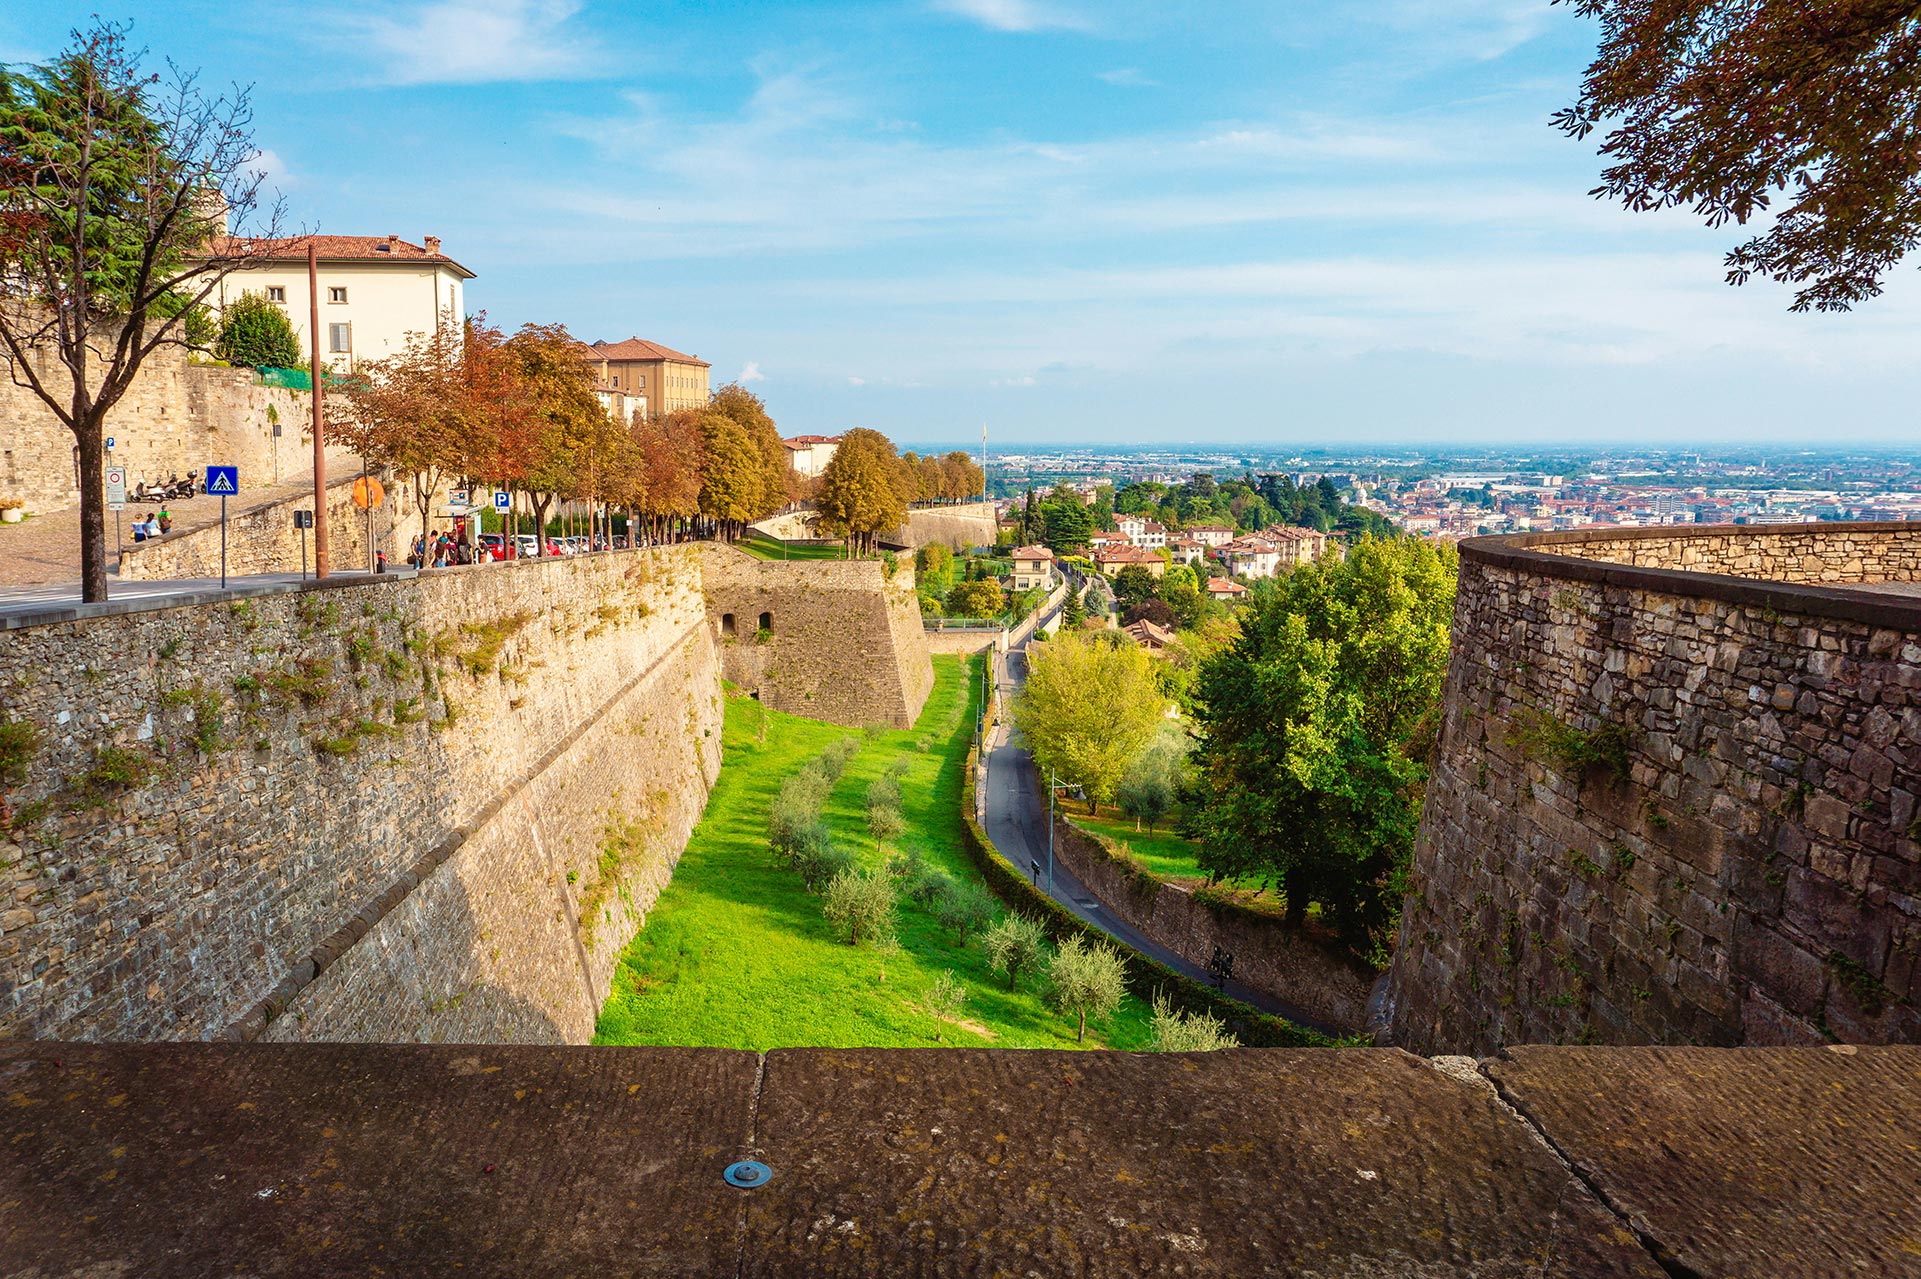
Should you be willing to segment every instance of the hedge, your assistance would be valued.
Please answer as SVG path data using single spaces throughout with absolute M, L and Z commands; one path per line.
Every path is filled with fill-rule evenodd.
M 1113 947 L 1126 966 L 1128 989 L 1146 1002 L 1161 993 L 1177 1008 L 1189 1013 L 1203 1012 L 1221 1019 L 1246 1047 L 1330 1047 L 1348 1043 L 1252 1008 L 1178 972 L 1136 950 L 1080 918 L 1041 891 L 998 851 L 976 820 L 976 778 L 979 743 L 968 753 L 961 813 L 964 845 L 990 887 L 1008 906 L 1037 920 L 1056 942 L 1070 934 Z

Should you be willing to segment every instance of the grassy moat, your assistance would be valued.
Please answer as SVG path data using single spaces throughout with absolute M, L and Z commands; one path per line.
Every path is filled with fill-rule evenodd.
M 820 898 L 806 891 L 797 872 L 771 858 L 768 843 L 768 811 L 781 783 L 850 729 L 767 710 L 751 698 L 728 697 L 722 772 L 675 874 L 622 959 L 596 1031 L 597 1044 L 714 1046 L 761 1050 L 795 1046 L 883 1047 L 974 1046 L 1075 1048 L 1074 1023 L 1044 1005 L 1030 976 L 1011 994 L 971 933 L 963 949 L 925 908 L 903 898 L 898 909 L 898 955 L 850 946 L 823 919 Z M 911 849 L 964 884 L 982 882 L 961 841 L 959 810 L 978 687 L 977 664 L 936 656 L 934 689 L 914 729 L 870 733 L 831 793 L 825 811 L 836 840 L 874 866 L 885 860 L 866 829 L 866 788 L 903 757 L 908 763 L 901 785 L 906 831 L 888 844 L 888 854 Z M 1130 996 L 1113 1017 L 1089 1026 L 1086 1047 L 1140 1048 L 1148 1042 L 1148 1008 Z M 938 1023 L 920 1004 L 929 987 L 948 969 L 964 984 L 968 997 L 958 1023 Z

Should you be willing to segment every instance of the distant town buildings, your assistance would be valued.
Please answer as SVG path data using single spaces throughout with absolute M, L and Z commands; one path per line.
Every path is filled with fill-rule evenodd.
M 1312 529 L 1278 526 L 1239 538 L 1219 548 L 1217 554 L 1233 576 L 1249 579 L 1269 578 L 1302 564 L 1318 562 L 1326 552 L 1327 535 Z
M 460 325 L 465 315 L 464 283 L 476 276 L 442 251 L 441 240 L 429 234 L 418 245 L 395 236 L 317 235 L 265 240 L 232 240 L 218 247 L 223 254 L 240 247 L 255 255 L 254 263 L 222 279 L 208 305 L 217 315 L 243 294 L 258 294 L 285 310 L 303 353 L 311 351 L 310 320 L 313 308 L 308 276 L 309 245 L 317 252 L 321 360 L 338 372 L 352 372 L 363 362 L 392 356 L 405 348 L 409 334 L 431 334 L 444 324 Z

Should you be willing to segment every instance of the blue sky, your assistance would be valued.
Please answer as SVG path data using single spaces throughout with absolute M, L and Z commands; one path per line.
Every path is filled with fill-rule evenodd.
M 262 0 L 89 0 L 0 10 L 0 60 L 43 57 L 92 12 L 128 17 L 151 54 L 255 86 L 258 143 L 298 222 L 332 233 L 436 235 L 475 273 L 468 300 L 504 323 L 561 321 L 585 338 L 644 336 L 709 358 L 718 380 L 746 377 L 789 432 L 876 426 L 908 445 L 972 440 L 985 422 L 995 443 L 1209 441 L 1336 447 L 1350 443 L 1907 442 L 1921 395 L 1921 286 L 1904 267 L 1883 299 L 1847 317 L 1790 316 L 1776 286 L 1725 287 L 1719 259 L 1734 238 L 1679 214 L 1633 216 L 1589 199 L 1599 161 L 1548 127 L 1593 51 L 1590 26 L 1546 0 L 1207 0 L 931 0 L 650 3 L 573 0 L 338 0 L 324 8 Z

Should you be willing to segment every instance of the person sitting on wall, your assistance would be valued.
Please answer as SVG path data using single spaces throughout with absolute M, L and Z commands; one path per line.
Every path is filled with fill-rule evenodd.
M 135 520 L 132 526 L 133 540 L 137 543 L 144 542 L 147 537 L 147 528 L 146 519 L 144 516 Z
M 163 506 L 159 511 L 156 518 L 158 534 L 163 535 L 171 532 L 172 522 L 172 517 L 169 511 Z

